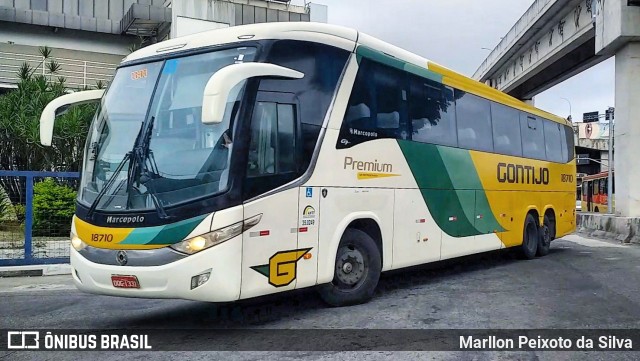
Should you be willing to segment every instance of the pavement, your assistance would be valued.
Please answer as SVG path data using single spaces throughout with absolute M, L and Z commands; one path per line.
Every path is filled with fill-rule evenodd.
M 449 262 L 397 271 L 383 275 L 374 299 L 367 304 L 341 308 L 329 308 L 310 290 L 230 304 L 214 304 L 177 300 L 154 300 L 118 298 L 85 294 L 75 290 L 69 275 L 38 277 L 22 277 L 0 278 L 0 329 L 51 328 L 61 329 L 96 328 L 144 329 L 150 328 L 329 329 L 543 329 L 640 328 L 640 245 L 624 245 L 612 240 L 590 239 L 575 234 L 553 242 L 549 256 L 528 261 L 519 260 L 508 252 L 495 252 Z M 295 359 L 325 360 L 330 359 L 353 360 L 359 359 L 504 360 L 640 360 L 640 352 L 373 352 L 148 352 L 140 351 L 118 352 L 58 352 L 0 352 L 0 360 L 42 360 L 90 359 L 111 360 L 152 358 L 162 360 L 188 359 L 193 360 L 228 359 L 234 360 Z

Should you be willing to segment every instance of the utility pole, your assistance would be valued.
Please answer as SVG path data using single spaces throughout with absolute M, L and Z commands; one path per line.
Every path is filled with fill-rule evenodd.
M 614 147 L 613 141 L 614 123 L 614 108 L 610 107 L 606 112 L 606 117 L 609 121 L 609 128 L 608 151 L 609 164 L 608 169 L 608 192 L 607 197 L 608 211 L 609 215 L 614 213 L 613 208 L 613 187 L 614 155 L 613 147 Z

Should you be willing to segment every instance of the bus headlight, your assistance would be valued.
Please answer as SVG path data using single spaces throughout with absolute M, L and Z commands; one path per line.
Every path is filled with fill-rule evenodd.
M 80 251 L 88 246 L 87 244 L 80 239 L 77 235 L 72 232 L 71 232 L 70 236 L 71 238 L 71 244 L 73 248 L 77 251 Z
M 243 222 L 239 222 L 230 226 L 195 237 L 183 241 L 169 246 L 173 249 L 180 252 L 188 254 L 193 254 L 224 242 L 242 233 L 243 229 Z

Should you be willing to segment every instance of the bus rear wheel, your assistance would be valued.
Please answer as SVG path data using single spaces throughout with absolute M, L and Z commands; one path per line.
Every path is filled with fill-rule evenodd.
M 531 259 L 535 258 L 538 246 L 539 240 L 540 235 L 539 234 L 538 223 L 533 215 L 529 213 L 525 219 L 523 235 L 523 240 L 522 244 L 520 248 L 520 253 L 523 258 L 527 259 Z
M 551 241 L 553 237 L 552 235 L 553 231 L 552 232 L 553 227 L 552 223 L 546 214 L 544 217 L 543 225 L 540 229 L 540 233 L 539 240 L 537 248 L 537 256 L 546 256 L 549 252 Z
M 343 235 L 336 256 L 333 282 L 319 287 L 319 292 L 322 299 L 331 306 L 344 306 L 365 303 L 372 298 L 381 273 L 381 258 L 380 253 L 373 239 L 365 232 L 355 229 L 348 228 Z

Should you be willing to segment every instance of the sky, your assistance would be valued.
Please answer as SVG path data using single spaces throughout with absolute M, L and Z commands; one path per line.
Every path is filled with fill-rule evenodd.
M 533 2 L 533 0 L 361 0 L 312 0 L 328 6 L 328 23 L 351 27 L 412 52 L 470 77 L 484 60 L 490 51 L 482 48 L 493 49 Z M 583 113 L 599 110 L 602 114 L 609 106 L 614 106 L 614 59 L 612 58 L 559 84 L 535 97 L 535 106 L 552 113 L 567 118 L 570 109 L 574 121 L 581 121 Z M 303 5 L 305 0 L 293 0 L 292 4 Z

